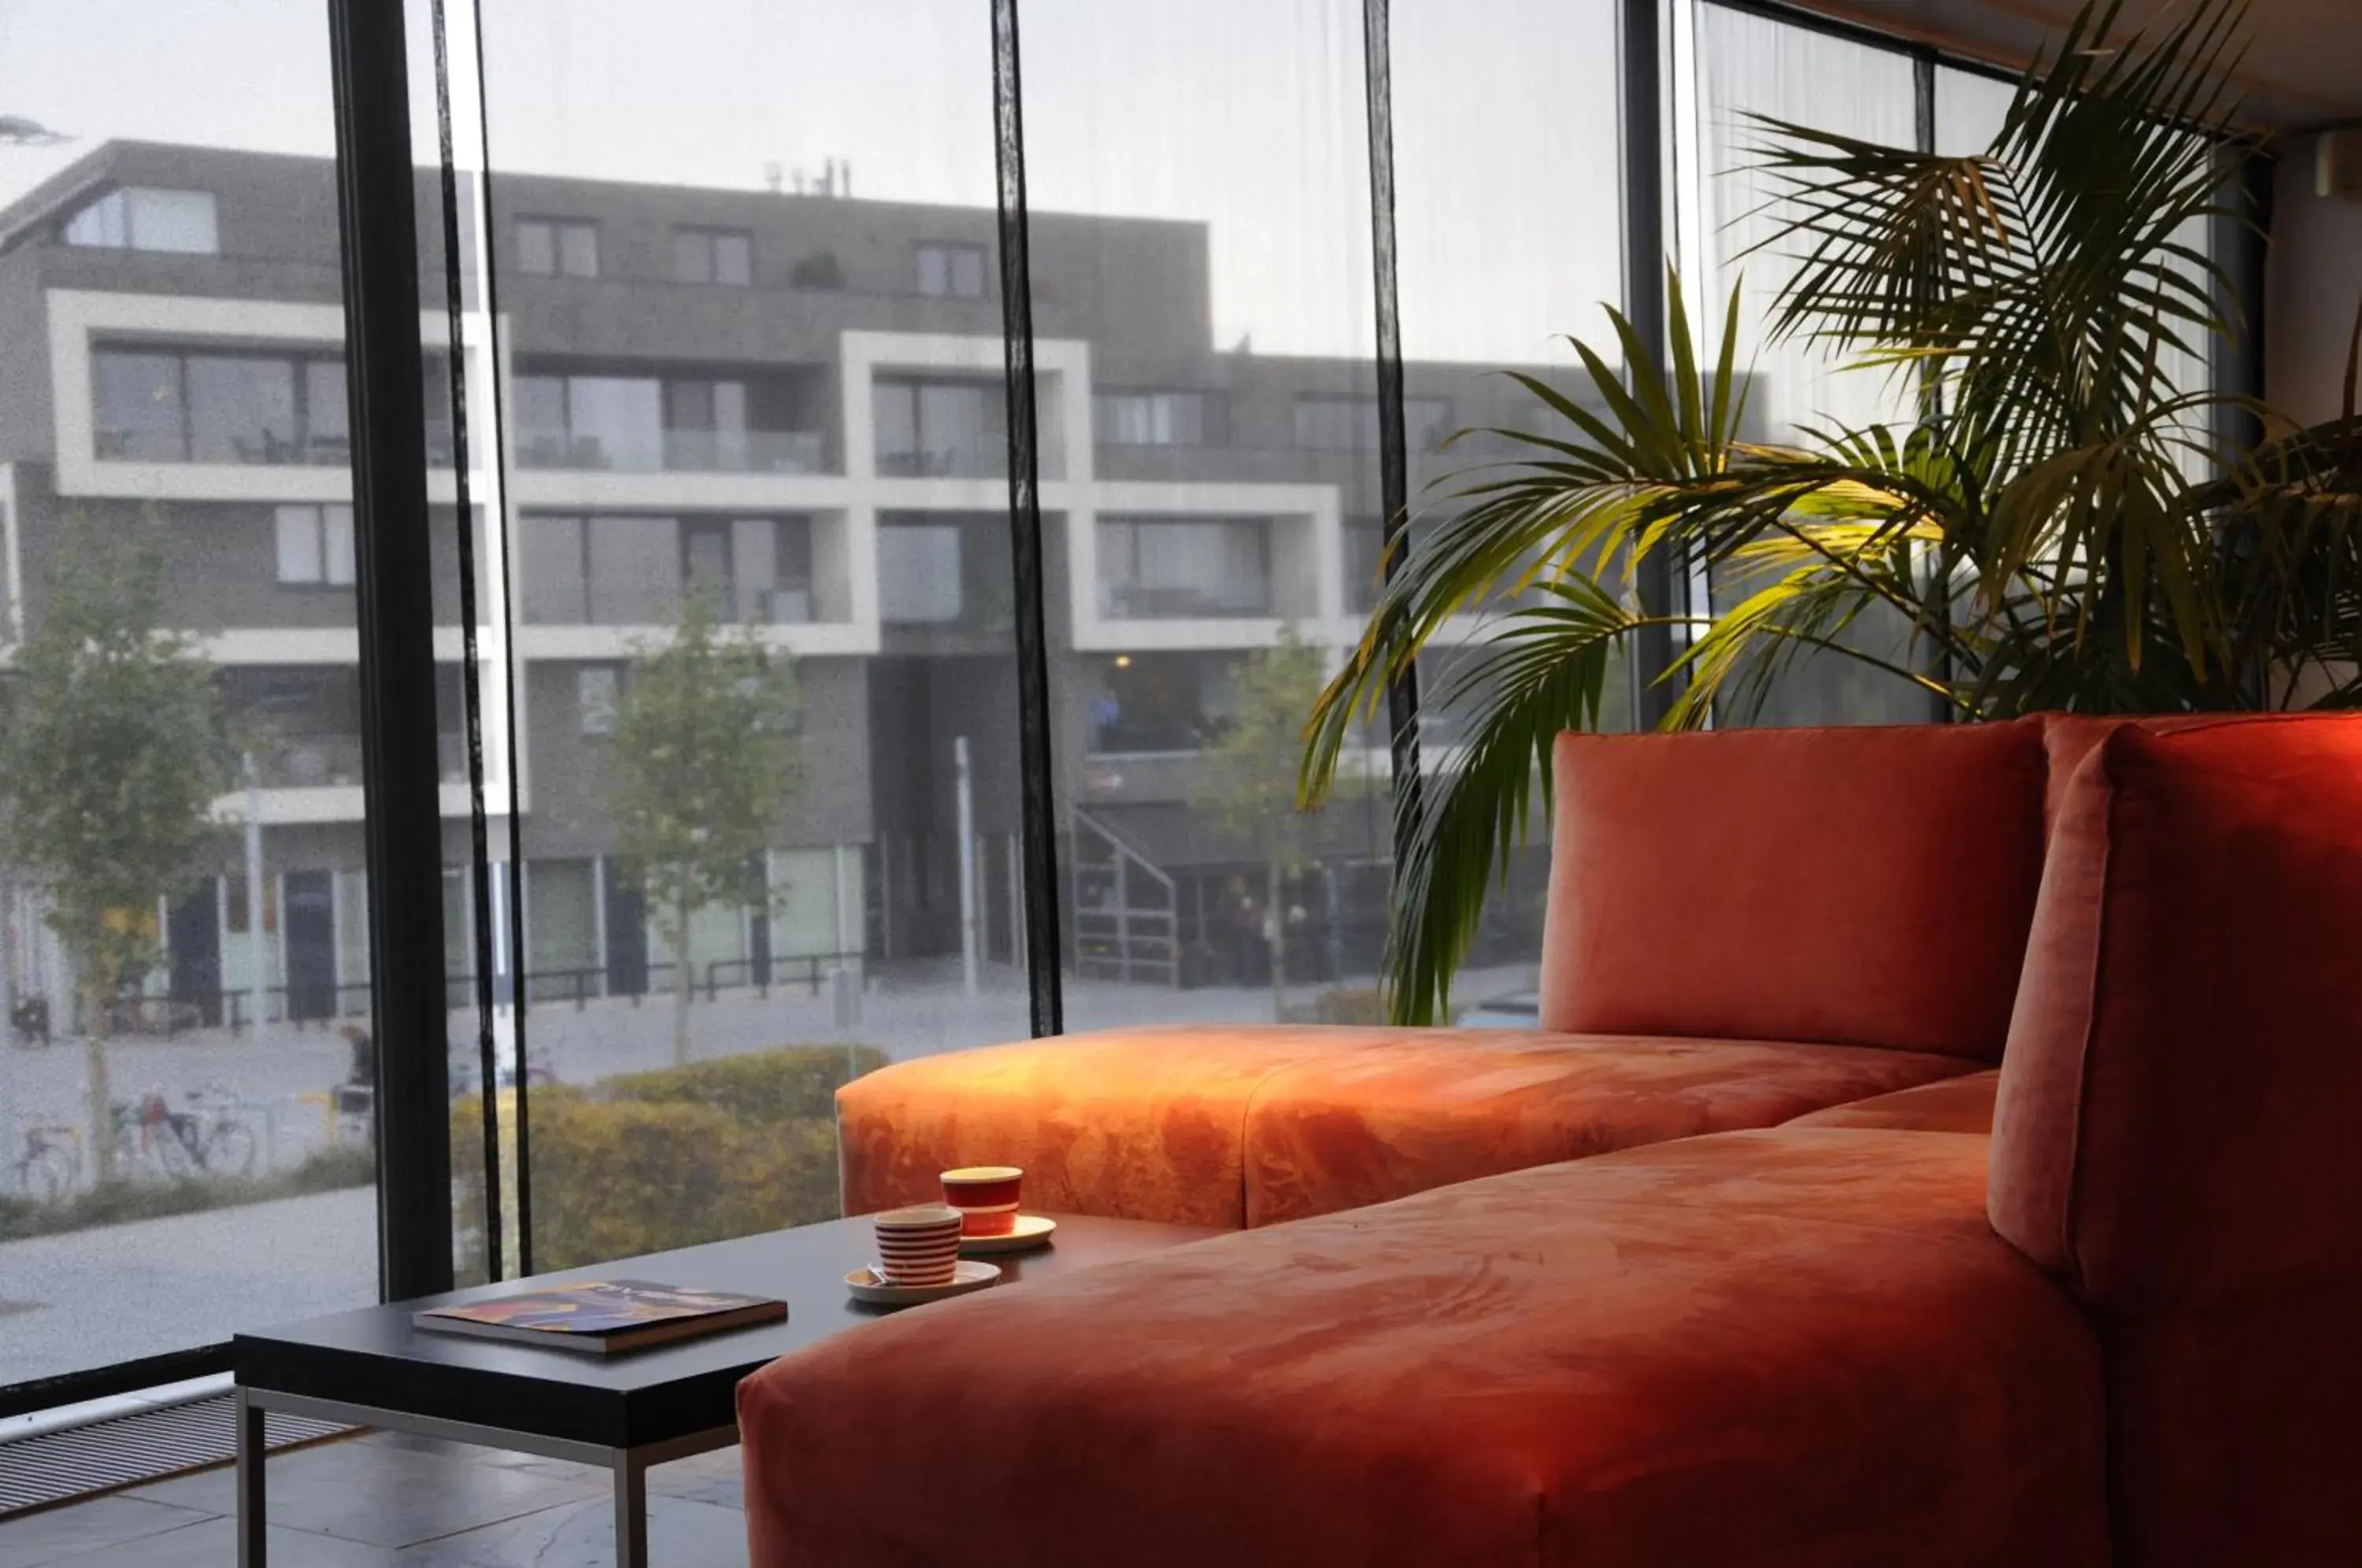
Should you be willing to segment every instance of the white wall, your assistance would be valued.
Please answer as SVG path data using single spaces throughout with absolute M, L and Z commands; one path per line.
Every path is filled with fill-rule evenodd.
M 2314 182 L 2315 137 L 2291 138 L 2282 146 L 2276 178 L 2274 227 L 2267 270 L 2265 321 L 2266 398 L 2278 411 L 2303 424 L 2335 418 L 2341 411 L 2345 367 L 2358 304 L 2362 304 L 2362 201 L 2317 196 Z

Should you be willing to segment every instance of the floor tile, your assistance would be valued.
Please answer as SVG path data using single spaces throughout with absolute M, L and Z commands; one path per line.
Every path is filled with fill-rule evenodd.
M 515 1450 L 456 1442 L 444 1439 L 387 1430 L 377 1430 L 359 1435 L 352 1441 L 383 1447 L 456 1459 L 473 1463 L 499 1466 L 601 1487 L 609 1485 L 610 1473 L 602 1466 L 537 1455 Z
M 204 1520 L 205 1512 L 116 1495 L 0 1521 L 0 1568 L 35 1568 L 72 1555 L 160 1534 Z
M 646 1484 L 652 1496 L 667 1496 L 743 1510 L 744 1507 L 741 1452 L 736 1446 L 650 1468 Z
M 225 1518 L 204 1521 L 132 1542 L 58 1561 L 53 1568 L 231 1568 L 236 1561 L 236 1521 Z M 275 1568 L 393 1568 L 399 1560 L 392 1549 L 362 1544 L 304 1531 L 274 1528 L 266 1532 L 267 1556 Z
M 570 1504 L 410 1548 L 392 1559 L 399 1568 L 612 1568 L 615 1562 L 612 1502 L 602 1499 Z M 667 1568 L 745 1568 L 748 1562 L 745 1517 L 737 1510 L 658 1495 L 649 1500 L 649 1549 L 651 1561 Z
M 341 1441 L 272 1458 L 267 1474 L 268 1516 L 272 1523 L 381 1546 L 398 1547 L 447 1536 L 579 1499 L 608 1495 L 604 1477 L 590 1483 L 381 1443 Z M 235 1513 L 234 1471 L 226 1467 L 138 1489 L 138 1497 L 225 1514 Z

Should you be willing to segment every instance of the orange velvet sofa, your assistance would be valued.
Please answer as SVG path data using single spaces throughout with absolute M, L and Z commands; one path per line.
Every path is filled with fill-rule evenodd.
M 1560 1096 L 1554 1116 L 1639 1132 L 1614 1151 L 1480 1174 L 1466 1167 L 1540 1149 L 1530 1133 L 1429 1165 L 1398 1131 L 1383 1141 L 1409 1195 L 1355 1208 L 1328 1177 L 1289 1198 L 1303 1218 L 884 1320 L 773 1364 L 740 1387 L 751 1545 L 756 1565 L 1547 1564 L 1590 1568 L 1675 1564 L 2308 1565 L 2362 1562 L 2362 1509 L 2349 1500 L 2362 1450 L 2362 719 L 1975 730 L 1992 792 L 1944 798 L 1969 842 L 1890 860 L 1895 835 L 1847 789 L 1773 805 L 1802 775 L 1744 735 L 1564 744 L 1543 1009 L 1558 1037 L 1532 1064 L 1668 1041 L 1727 1041 L 1734 1023 L 1783 1017 L 1772 1047 L 1936 1058 L 1930 1070 L 1752 1128 L 1649 1137 L 1675 1120 Z M 1076 1172 L 1128 1165 L 1143 1205 L 1198 1174 L 1253 1220 L 1283 1218 L 1258 1122 L 1264 1095 L 1198 1090 L 1191 1141 L 1094 1150 Z M 1691 812 L 1730 860 L 1692 862 L 1746 892 L 1721 904 L 1644 894 L 1606 817 L 1655 800 Z M 1337 1104 L 1411 1045 L 1380 1034 L 1338 1043 L 1263 1041 L 1265 1079 L 1307 1067 Z M 1758 878 L 1787 854 L 1864 876 L 1881 863 L 1921 892 L 1869 885 L 1855 903 Z M 1860 731 L 1787 743 L 1875 757 L 1900 795 L 1942 786 L 1941 769 Z M 1932 945 L 1936 976 L 1875 974 L 1861 1002 L 1817 989 L 1826 976 Z M 1964 988 L 2022 909 L 1999 994 L 1999 1065 L 1978 1050 L 1995 999 Z M 1434 1112 L 1421 1123 L 1437 1144 L 1503 1120 Z M 1696 989 L 1687 975 L 1722 957 L 1760 975 Z M 1496 1072 L 1501 1041 L 1475 1042 L 1468 1071 Z M 1398 1077 L 1449 1088 L 1447 1066 L 1423 1063 Z M 1686 966 L 1653 945 L 1688 922 Z M 2030 822 L 2036 892 L 2013 857 Z M 2047 788 L 2045 746 L 2072 778 Z M 1717 1102 L 1700 1079 L 1670 1092 Z

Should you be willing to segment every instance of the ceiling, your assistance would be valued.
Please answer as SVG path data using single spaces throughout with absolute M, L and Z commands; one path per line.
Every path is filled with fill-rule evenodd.
M 2249 48 L 2236 76 L 2244 93 L 2244 116 L 2261 127 L 2291 132 L 2362 122 L 2362 0 L 2249 0 Z M 2025 64 L 2047 36 L 2061 28 L 2080 10 L 2080 0 L 1798 0 L 1805 7 L 2014 68 Z M 2185 15 L 2194 0 L 2125 0 L 2124 19 L 2131 27 Z

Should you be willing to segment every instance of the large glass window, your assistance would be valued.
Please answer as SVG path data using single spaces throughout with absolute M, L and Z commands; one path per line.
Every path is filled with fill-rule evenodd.
M 1623 304 L 1617 9 L 1604 0 L 1536 7 L 1520 0 L 1396 0 L 1391 8 L 1397 288 L 1405 365 L 1411 548 L 1449 521 L 1469 488 L 1500 477 L 1490 466 L 1534 453 L 1486 432 L 1496 427 L 1562 436 L 1561 418 L 1501 371 L 1517 369 L 1585 402 L 1579 365 L 1566 339 L 1580 338 L 1618 361 L 1605 306 Z M 1536 983 L 1549 828 L 1536 805 L 1526 848 L 1505 868 L 1452 998 L 1462 1008 L 1518 994 Z M 1507 581 L 1420 662 L 1418 736 L 1422 771 L 1440 779 L 1459 765 L 1478 704 L 1461 693 L 1472 653 L 1534 595 L 1512 596 Z M 1375 602 L 1385 522 L 1374 506 L 1347 525 L 1346 575 L 1355 609 Z M 1617 661 L 1607 675 L 1608 728 L 1629 725 L 1630 666 Z M 1384 724 L 1372 726 L 1370 766 L 1383 767 Z M 1628 586 L 1610 569 L 1606 583 L 1619 592 Z
M 739 11 L 708 0 L 668 12 L 662 36 L 689 52 L 649 51 L 644 17 L 529 0 L 485 11 L 492 232 L 516 243 L 495 260 L 515 457 L 496 557 L 519 615 L 505 672 L 519 691 L 529 794 L 496 834 L 491 878 L 454 878 L 473 957 L 478 901 L 523 933 L 490 943 L 498 1040 L 522 1049 L 530 1099 L 533 1264 L 546 1268 L 829 1216 L 838 1203 L 826 1085 L 883 1061 L 1024 1035 L 1013 579 L 1008 518 L 974 483 L 1007 471 L 999 314 L 990 295 L 995 195 L 987 13 L 901 0 L 855 6 L 789 0 L 764 25 L 811 48 L 749 52 Z M 754 827 L 677 809 L 723 771 L 765 802 Z M 810 145 L 814 125 L 829 126 L 828 171 L 780 166 L 755 183 L 765 152 Z M 487 1253 L 480 1176 L 458 1209 L 476 1258 Z M 712 679 L 684 687 L 682 639 L 711 637 Z M 564 303 L 569 277 L 604 276 L 597 312 Z M 716 734 L 732 740 L 689 761 L 693 778 L 664 771 Z M 569 267 L 565 223 L 598 222 Z M 471 418 L 491 403 L 482 382 L 467 387 Z
M 1795 242 L 1779 240 L 1781 174 L 1763 166 L 1759 116 L 1896 146 L 1914 146 L 1919 134 L 1916 68 L 1910 54 L 1709 3 L 1696 10 L 1698 184 L 1692 195 L 1691 220 L 1701 263 L 1691 275 L 1717 308 L 1699 313 L 1719 326 L 1719 303 L 1736 287 L 1740 300 L 1738 361 L 1750 366 L 1748 411 L 1759 435 L 1781 442 L 1810 442 L 1816 431 L 1911 421 L 1915 384 L 1891 369 L 1866 368 L 1800 335 L 1773 340 L 1768 325 L 1774 302 L 1798 264 Z M 1899 678 L 1844 653 L 1818 652 L 1786 668 L 1752 719 L 1764 723 L 1911 723 L 1936 716 L 1928 697 Z M 1846 639 L 1877 657 L 1907 663 L 1916 658 L 1904 618 L 1876 606 L 1847 630 Z M 1727 608 L 1763 586 L 1741 568 L 1717 569 L 1708 595 L 1715 608 Z
M 6 492 L 11 595 L 19 597 L 0 772 L 0 1386 L 65 1377 L 130 1361 L 223 1345 L 241 1329 L 370 1303 L 379 1292 L 364 828 L 347 407 L 340 345 L 315 335 L 342 291 L 326 10 L 292 0 L 261 0 L 232 8 L 11 6 L 0 18 L 0 104 L 65 138 L 0 138 L 0 402 L 11 411 Z M 147 696 L 129 712 L 101 700 L 132 680 Z M 121 481 L 122 463 L 157 465 L 137 486 Z
M 1061 214 L 1058 242 L 1036 245 L 1032 275 L 1038 331 L 1087 342 L 1095 475 L 1107 490 L 1060 519 L 1049 602 L 1088 618 L 1053 637 L 1068 1025 L 1083 1029 L 1187 1016 L 1242 1019 L 1374 1017 L 1389 830 L 1384 779 L 1358 772 L 1329 807 L 1308 816 L 1293 808 L 1297 737 L 1323 680 L 1357 629 L 1345 602 L 1343 519 L 1381 511 L 1363 7 L 1347 0 L 1220 0 L 1180 9 L 1027 0 L 1024 23 L 1028 192 L 1037 210 Z M 1063 410 L 1080 390 L 1051 352 L 1039 349 L 1044 406 Z M 1436 400 L 1421 392 L 1420 439 Z

